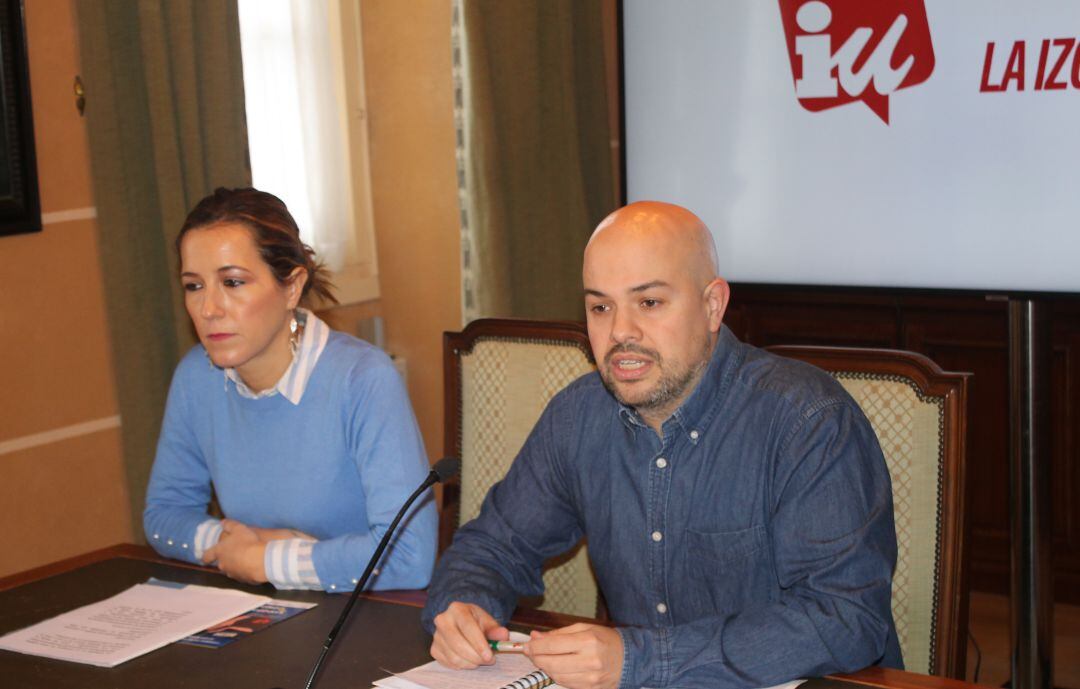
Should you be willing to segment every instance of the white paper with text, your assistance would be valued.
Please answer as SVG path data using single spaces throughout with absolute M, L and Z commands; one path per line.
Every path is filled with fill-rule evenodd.
M 82 607 L 0 637 L 0 648 L 22 653 L 105 667 L 112 667 L 195 633 L 259 606 L 271 599 L 234 590 L 192 585 L 173 587 L 150 584 L 138 584 L 108 599 Z

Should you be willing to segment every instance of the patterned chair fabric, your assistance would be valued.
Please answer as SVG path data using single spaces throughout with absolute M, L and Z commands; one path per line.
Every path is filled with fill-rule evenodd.
M 930 669 L 935 599 L 937 542 L 940 536 L 938 525 L 938 507 L 943 459 L 943 440 L 940 436 L 943 407 L 941 398 L 921 398 L 911 382 L 838 373 L 834 374 L 867 415 L 881 445 L 891 475 L 898 550 L 898 559 L 893 580 L 892 608 L 902 651 L 910 671 L 926 675 Z
M 898 559 L 893 581 L 892 609 L 907 671 L 963 677 L 963 650 L 966 646 L 966 604 L 953 598 L 967 598 L 963 580 L 962 533 L 962 435 L 966 374 L 946 374 L 927 359 L 911 352 L 814 347 L 775 347 L 774 352 L 816 364 L 833 374 L 863 410 L 878 437 L 891 476 L 898 547 Z M 924 373 L 952 381 L 930 392 Z M 956 607 L 963 607 L 962 619 L 958 619 Z
M 448 419 L 448 435 L 453 423 L 459 430 L 459 455 L 462 460 L 459 509 L 454 523 L 455 527 L 477 516 L 484 498 L 492 485 L 504 475 L 549 401 L 557 392 L 579 377 L 594 370 L 580 326 L 573 326 L 571 339 L 556 329 L 539 333 L 522 331 L 514 321 L 480 320 L 470 325 L 471 332 L 484 331 L 467 346 L 454 346 L 447 356 L 457 359 L 460 412 L 457 419 Z M 598 592 L 583 543 L 571 554 L 548 563 L 543 576 L 545 591 L 541 609 L 593 618 L 597 615 Z

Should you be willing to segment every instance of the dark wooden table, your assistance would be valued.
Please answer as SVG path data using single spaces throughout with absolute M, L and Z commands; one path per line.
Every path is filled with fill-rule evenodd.
M 215 571 L 161 558 L 144 546 L 118 545 L 0 579 L 0 635 L 19 629 L 80 606 L 102 600 L 151 577 L 185 583 L 234 588 L 272 597 L 319 603 L 313 609 L 218 650 L 173 644 L 113 668 L 100 668 L 0 650 L 0 686 L 49 689 L 194 688 L 262 689 L 302 687 L 326 636 L 347 600 L 346 595 L 299 591 L 277 591 L 270 586 L 248 586 L 232 581 Z M 353 617 L 342 632 L 316 686 L 322 689 L 370 687 L 375 679 L 427 662 L 430 639 L 419 623 L 419 609 L 425 600 L 423 591 L 365 593 L 354 609 Z M 860 689 L 851 684 L 889 689 L 973 689 L 973 684 L 879 668 L 872 668 L 853 674 L 812 680 L 803 686 L 807 689 Z M 530 610 L 518 610 L 511 625 L 519 629 L 562 627 L 581 618 Z

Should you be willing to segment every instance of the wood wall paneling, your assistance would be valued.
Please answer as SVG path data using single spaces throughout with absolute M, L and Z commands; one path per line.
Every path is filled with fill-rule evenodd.
M 903 305 L 904 335 L 899 346 L 927 355 L 946 370 L 966 371 L 974 374 L 970 384 L 969 404 L 967 489 L 971 529 L 969 577 L 975 590 L 1007 593 L 1009 570 L 1009 514 L 1008 401 L 1007 397 L 1008 361 L 1007 302 L 972 298 L 923 301 L 916 306 Z
M 733 287 L 732 304 L 726 321 L 741 338 L 758 346 L 782 344 L 853 346 L 896 348 L 898 340 L 898 324 L 894 305 L 887 300 L 861 297 L 854 294 L 839 294 L 823 293 L 815 300 L 816 293 L 801 290 L 788 292 L 744 285 Z
M 1051 445 L 1053 460 L 1051 471 L 1053 510 L 1052 514 L 1057 599 L 1076 603 L 1080 595 L 1080 445 L 1078 441 L 1078 427 L 1080 423 L 1080 300 L 1058 302 L 1052 312 L 1052 344 L 1054 352 L 1051 373 L 1053 382 L 1051 401 L 1051 414 L 1054 431 Z

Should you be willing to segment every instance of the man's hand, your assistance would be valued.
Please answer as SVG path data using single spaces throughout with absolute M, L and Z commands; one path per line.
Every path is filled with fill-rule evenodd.
M 621 635 L 610 627 L 579 623 L 546 633 L 534 631 L 526 648 L 526 654 L 538 668 L 542 669 L 560 685 L 573 689 L 616 689 L 621 677 L 623 661 L 623 645 Z
M 222 524 L 222 533 L 216 545 L 208 549 L 203 555 L 202 559 L 205 564 L 214 564 L 229 577 L 247 583 L 259 584 L 267 581 L 264 563 L 266 543 L 260 540 L 255 531 L 241 522 L 226 519 Z
M 490 665 L 494 663 L 494 654 L 489 645 L 487 640 L 509 640 L 509 631 L 498 623 L 488 612 L 475 604 L 452 602 L 444 612 L 435 617 L 434 622 L 436 629 L 431 648 L 431 656 L 444 666 L 456 669 L 473 669 L 480 665 Z

